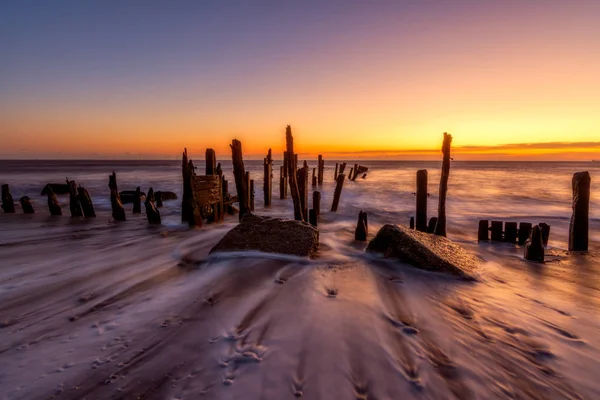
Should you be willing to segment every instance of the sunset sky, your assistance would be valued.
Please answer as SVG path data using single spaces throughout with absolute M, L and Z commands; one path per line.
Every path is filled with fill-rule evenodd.
M 416 1 L 224 1 L 33 1 L 4 1 L 0 7 L 0 158 L 176 158 L 185 145 L 192 154 L 203 155 L 205 147 L 212 147 L 225 158 L 231 138 L 241 139 L 246 158 L 262 157 L 270 146 L 278 153 L 284 146 L 285 125 L 292 125 L 298 152 L 308 156 L 321 153 L 330 158 L 438 159 L 443 131 L 453 134 L 454 155 L 460 159 L 600 159 L 600 0 Z

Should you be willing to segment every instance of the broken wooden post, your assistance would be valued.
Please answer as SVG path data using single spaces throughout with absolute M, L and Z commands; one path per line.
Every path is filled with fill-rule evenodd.
M 149 188 L 148 192 L 144 203 L 148 222 L 153 225 L 161 225 L 161 218 L 159 210 L 155 206 L 154 202 L 155 200 L 153 188 Z
M 415 219 L 414 217 L 410 217 L 409 226 L 410 229 L 414 229 L 415 227 Z
M 339 163 L 336 163 L 335 168 L 334 176 L 334 180 L 337 179 L 338 173 Z
M 312 226 L 317 227 L 318 225 L 318 218 L 315 210 L 311 208 L 310 210 L 309 208 L 309 221 L 308 221 Z
M 28 196 L 24 196 L 20 198 L 20 200 L 21 208 L 25 214 L 31 214 L 35 213 L 34 209 L 32 205 Z
M 312 171 L 312 187 L 317 186 L 317 179 L 316 172 L 316 168 L 313 168 Z
M 280 179 L 279 183 L 280 191 L 280 199 L 283 199 L 282 200 L 287 198 L 287 176 L 284 174 L 285 170 L 285 166 L 281 166 L 280 169 Z
M 438 216 L 434 234 L 442 236 L 446 236 L 446 201 L 448 186 L 448 181 L 450 169 L 450 155 L 452 136 L 447 133 L 443 133 L 443 142 L 442 149 L 443 157 L 439 193 Z
M 293 143 L 293 138 L 291 128 L 289 125 L 286 128 L 286 145 L 288 157 L 287 158 L 288 176 L 291 195 L 293 200 L 294 210 L 294 216 L 295 220 L 301 221 L 305 220 L 305 216 L 303 214 L 303 209 L 301 203 L 300 196 L 297 179 L 296 170 L 296 165 L 294 156 Z
M 491 221 L 491 229 L 490 227 L 491 233 L 491 241 L 502 241 L 503 239 L 503 222 L 501 221 Z
M 250 179 L 249 184 L 249 194 L 250 210 L 253 211 L 255 210 L 255 197 L 254 184 L 254 180 L 252 179 Z
M 478 226 L 478 241 L 488 241 L 489 239 L 488 230 L 489 232 L 489 221 L 487 220 L 480 220 Z
M 550 225 L 546 223 L 540 223 L 539 225 L 541 230 L 542 240 L 544 246 L 547 246 L 548 244 L 550 232 Z
M 427 230 L 427 170 L 418 170 L 416 176 L 416 230 L 424 232 L 428 231 Z
M 427 233 L 433 233 L 435 232 L 435 228 L 437 221 L 437 217 L 431 217 L 429 220 L 427 227 Z
M 336 212 L 338 208 L 340 198 L 343 186 L 344 181 L 346 177 L 345 174 L 341 173 L 337 177 L 336 181 L 336 185 L 334 193 L 333 201 L 331 209 L 332 212 Z
M 116 177 L 116 173 L 114 171 L 109 177 L 109 186 L 111 194 L 110 199 L 111 201 L 112 215 L 115 221 L 126 221 L 125 211 L 120 199 L 120 195 L 119 195 Z
M 347 165 L 346 162 L 340 164 L 339 173 L 340 174 L 344 173 L 346 165 Z M 337 180 L 337 177 L 336 178 Z
M 140 214 L 141 212 L 141 190 L 139 186 L 135 189 L 135 194 L 133 200 L 133 214 Z
M 518 243 L 521 247 L 525 244 L 531 233 L 532 228 L 532 224 L 530 223 L 525 222 L 521 222 L 519 223 L 518 234 Z
M 318 191 L 314 191 L 313 194 L 312 201 L 312 205 L 316 215 L 317 219 L 319 219 L 320 215 L 320 209 L 321 193 Z
M 156 207 L 159 208 L 163 207 L 162 195 L 162 191 L 157 191 L 154 193 L 155 203 Z
M 288 168 L 289 170 L 289 160 L 288 153 L 289 152 L 285 151 L 283 153 L 283 165 L 282 163 L 283 169 L 283 175 L 284 177 L 288 177 L 289 175 Z
M 350 181 L 352 180 L 351 177 L 353 177 L 354 172 L 354 168 L 352 166 L 351 168 L 348 176 Z
M 77 190 L 79 199 L 83 213 L 85 218 L 89 218 L 96 217 L 95 211 L 93 205 L 91 198 L 87 190 L 83 186 L 78 186 Z
M 569 245 L 568 247 L 570 251 L 587 251 L 589 238 L 589 210 L 590 192 L 591 178 L 589 172 L 578 172 L 573 175 L 572 182 L 572 190 L 573 194 L 572 207 L 573 211 L 570 223 L 569 232 Z
M 355 180 L 357 175 L 358 169 L 358 165 L 359 164 L 355 163 L 353 168 L 352 171 L 353 171 L 350 175 L 349 179 L 353 181 Z
M 323 157 L 322 155 L 318 155 L 318 185 L 322 185 L 323 184 L 324 176 L 324 162 Z
M 544 262 L 544 248 L 542 240 L 541 231 L 539 225 L 535 225 L 532 230 L 531 236 L 527 241 L 525 245 L 524 254 L 524 258 L 529 261 Z
M 10 189 L 8 184 L 3 184 L 2 187 L 2 207 L 5 213 L 15 213 L 15 209 L 14 202 L 12 196 L 10 192 Z
M 216 154 L 214 150 L 215 149 L 207 148 L 205 152 L 205 162 L 206 166 L 205 171 L 206 171 L 205 175 L 213 175 L 217 174 L 216 159 Z
M 220 161 L 217 165 L 215 173 L 217 174 L 215 175 L 223 176 L 223 173 Z
M 267 156 L 264 160 L 264 181 L 263 185 L 264 203 L 264 207 L 271 207 L 272 191 L 272 152 L 269 148 Z
M 59 203 L 52 189 L 52 188 L 49 187 L 47 193 L 47 201 L 50 213 L 53 216 L 60 216 L 62 215 L 62 211 Z
M 359 213 L 358 218 L 358 222 L 355 231 L 355 240 L 360 241 L 367 241 L 368 233 L 368 228 L 367 213 L 361 210 Z
M 242 154 L 242 143 L 236 139 L 234 139 L 231 144 L 232 154 L 233 172 L 235 180 L 238 197 L 239 207 L 239 219 L 241 220 L 243 216 L 250 213 L 250 206 L 248 194 L 249 194 L 249 189 Z
M 194 206 L 192 186 L 192 178 L 195 174 L 193 163 L 192 161 L 188 159 L 187 148 L 185 148 L 182 157 L 182 167 L 183 187 L 182 204 L 181 208 L 182 222 L 189 222 L 191 226 L 195 226 L 194 220 L 190 222 L 194 214 Z
M 517 238 L 518 234 L 517 223 L 515 222 L 506 222 L 504 226 L 504 241 L 510 243 L 517 243 Z
M 303 167 L 297 170 L 297 183 L 299 192 L 301 208 L 302 208 L 302 215 L 304 216 L 304 220 L 308 223 L 308 174 L 309 168 L 306 161 L 303 162 Z
M 75 181 L 71 180 L 70 182 L 68 178 L 65 179 L 69 188 L 69 204 L 70 212 L 72 217 L 82 217 L 83 213 L 79 196 L 78 195 L 77 187 Z

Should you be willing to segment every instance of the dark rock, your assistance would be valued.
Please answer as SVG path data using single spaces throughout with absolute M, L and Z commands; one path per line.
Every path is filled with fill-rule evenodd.
M 32 205 L 28 196 L 24 196 L 20 198 L 20 202 L 22 209 L 25 214 L 31 214 L 35 213 L 34 209 Z
M 68 184 L 66 183 L 49 183 L 44 186 L 44 187 L 41 192 L 40 196 L 46 196 L 49 194 L 50 190 L 55 194 L 61 195 L 70 193 L 70 188 Z
M 239 225 L 231 230 L 211 249 L 211 253 L 216 252 L 250 250 L 256 250 L 271 253 L 277 253 L 301 256 L 313 256 L 318 248 L 319 231 L 307 223 L 299 221 L 247 214 L 242 219 Z
M 136 190 L 124 190 L 119 192 L 119 196 L 122 204 L 131 204 L 135 202 L 136 198 Z M 146 195 L 146 193 L 144 192 L 140 192 L 140 201 L 145 199 Z
M 160 191 L 161 193 L 161 197 L 163 201 L 174 200 L 175 200 L 179 197 L 174 192 L 170 191 Z
M 432 271 L 449 273 L 470 279 L 474 279 L 475 274 L 481 263 L 480 258 L 443 236 L 433 235 L 389 224 L 382 227 L 375 237 L 369 244 L 366 250 L 367 252 L 380 253 L 387 258 L 394 258 L 421 269 Z

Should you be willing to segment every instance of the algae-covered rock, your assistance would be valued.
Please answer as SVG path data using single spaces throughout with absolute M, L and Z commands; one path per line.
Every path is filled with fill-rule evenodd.
M 318 230 L 305 222 L 248 214 L 242 218 L 239 225 L 232 229 L 211 249 L 210 253 L 217 252 L 251 250 L 300 256 L 313 256 L 318 248 L 319 234 Z
M 473 279 L 481 261 L 479 257 L 443 236 L 429 234 L 389 224 L 382 227 L 375 237 L 369 244 L 365 251 L 375 253 L 381 253 L 384 257 L 398 259 L 415 267 L 430 271 L 443 272 L 468 278 Z

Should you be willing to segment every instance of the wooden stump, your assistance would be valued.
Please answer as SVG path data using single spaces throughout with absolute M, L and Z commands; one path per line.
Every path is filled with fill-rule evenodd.
M 250 207 L 250 211 L 254 211 L 255 209 L 255 198 L 254 181 L 255 180 L 251 179 L 249 181 L 249 195 Z
M 334 180 L 337 179 L 338 173 L 339 163 L 336 163 L 335 165 Z
M 162 191 L 158 191 L 154 193 L 155 200 L 155 204 L 157 208 L 159 208 L 163 207 L 162 195 Z
M 50 213 L 53 216 L 60 216 L 62 215 L 62 211 L 59 203 L 52 189 L 50 188 L 49 187 L 47 194 L 47 201 Z
M 346 177 L 345 174 L 341 173 L 337 177 L 336 181 L 336 185 L 334 193 L 333 201 L 331 209 L 332 212 L 336 212 L 338 208 L 340 198 L 343 186 L 344 181 Z
M 539 225 L 541 230 L 542 240 L 544 246 L 547 246 L 548 244 L 550 232 L 550 225 L 545 223 L 540 223 Z
M 135 193 L 133 201 L 133 214 L 140 214 L 141 212 L 141 190 L 139 186 L 135 189 Z
M 303 167 L 297 170 L 297 183 L 299 191 L 300 201 L 301 206 L 303 215 L 305 218 L 306 222 L 308 222 L 307 217 L 308 219 L 308 178 L 309 168 L 306 161 L 304 161 Z
M 313 194 L 312 201 L 312 205 L 317 218 L 318 220 L 320 217 L 320 211 L 321 193 L 318 191 L 314 191 Z
M 313 168 L 312 171 L 312 187 L 318 186 L 317 185 L 317 179 L 316 172 L 316 168 Z
M 239 219 L 241 220 L 244 215 L 251 213 L 248 193 L 249 195 L 249 190 L 242 154 L 242 146 L 241 142 L 234 138 L 231 145 L 232 152 L 233 172 L 235 180 L 236 188 L 238 194 L 239 208 Z
M 268 154 L 266 158 L 264 158 L 264 163 L 263 167 L 264 171 L 263 191 L 264 203 L 264 207 L 270 207 L 272 202 L 272 168 L 271 149 L 269 149 Z
M 518 234 L 517 223 L 515 222 L 506 222 L 504 226 L 504 241 L 512 244 L 517 243 L 517 238 Z
M 111 194 L 110 199 L 111 201 L 112 215 L 115 221 L 126 221 L 125 211 L 120 199 L 117 183 L 116 174 L 113 170 L 113 173 L 109 177 L 109 186 Z
M 368 233 L 368 226 L 367 213 L 362 211 L 359 212 L 357 225 L 355 231 L 355 240 L 360 241 L 367 241 Z
M 80 199 L 79 197 L 76 183 L 72 179 L 70 182 L 67 177 L 66 181 L 69 188 L 69 205 L 71 217 L 82 217 L 83 213 Z
M 32 205 L 28 196 L 24 196 L 20 198 L 20 200 L 21 208 L 25 214 L 31 214 L 35 213 L 34 209 Z
M 154 202 L 155 202 L 154 192 L 152 188 L 150 188 L 147 194 L 144 205 L 145 205 L 146 214 L 149 224 L 156 225 L 161 225 L 161 218 L 159 210 L 156 207 Z
M 318 155 L 318 185 L 322 185 L 323 184 L 324 176 L 324 161 L 322 155 Z
M 519 224 L 518 235 L 518 243 L 521 247 L 522 246 L 524 245 L 531 234 L 532 227 L 531 223 L 524 222 L 520 222 Z
M 90 196 L 87 190 L 83 186 L 78 186 L 77 190 L 80 203 L 82 208 L 83 214 L 85 218 L 92 218 L 96 216 L 93 204 Z
M 213 175 L 217 174 L 216 159 L 216 154 L 214 150 L 215 149 L 207 148 L 205 154 L 205 161 L 206 165 L 205 172 L 206 170 L 206 175 Z
M 446 201 L 448 186 L 448 181 L 450 169 L 450 155 L 452 136 L 444 132 L 442 150 L 443 156 L 441 176 L 440 181 L 438 213 L 437 223 L 435 229 L 435 235 L 446 236 Z
M 428 223 L 427 229 L 427 233 L 434 233 L 437 222 L 437 217 L 431 217 Z
M 589 172 L 578 172 L 573 175 L 572 182 L 572 190 L 573 194 L 572 207 L 573 211 L 570 223 L 569 232 L 569 245 L 568 247 L 570 251 L 587 251 L 589 239 L 589 207 L 591 179 Z
M 347 164 L 346 162 L 342 163 L 341 162 L 339 170 L 338 175 L 341 174 L 343 174 L 345 170 L 345 168 Z M 337 180 L 337 177 L 336 178 Z
M 183 193 L 181 210 L 182 214 L 182 222 L 188 222 L 189 227 L 202 226 L 202 221 L 199 210 L 195 203 L 192 187 L 192 178 L 195 174 L 195 168 L 192 160 L 188 159 L 187 149 L 184 149 L 182 160 Z
M 414 229 L 415 227 L 415 219 L 414 217 L 410 217 L 409 226 L 410 229 Z
M 491 221 L 491 229 L 490 227 L 491 233 L 491 241 L 502 241 L 503 239 L 503 222 L 501 221 Z
M 416 230 L 426 232 L 427 230 L 427 170 L 418 170 L 416 177 Z
M 352 177 L 354 173 L 354 169 L 352 166 L 349 173 L 349 178 L 350 182 L 352 180 L 351 177 Z
M 489 228 L 489 221 L 487 220 L 480 220 L 478 224 L 478 241 L 488 241 L 489 239 L 489 234 L 488 236 Z
M 318 217 L 315 210 L 311 208 L 310 210 L 309 208 L 309 222 L 312 226 L 317 227 L 318 225 Z
M 10 189 L 8 184 L 3 184 L 2 187 L 2 207 L 5 213 L 15 213 L 15 209 L 14 202 L 12 196 L 10 192 Z
M 285 170 L 285 166 L 281 166 L 280 169 L 280 180 L 279 184 L 280 192 L 280 199 L 283 199 L 282 200 L 287 198 L 287 176 L 284 174 Z
M 291 195 L 293 200 L 294 210 L 294 216 L 295 220 L 304 221 L 305 217 L 301 203 L 300 196 L 297 179 L 296 170 L 296 164 L 294 155 L 293 142 L 293 138 L 291 128 L 289 125 L 286 128 L 286 144 L 288 156 L 287 158 L 288 164 L 288 176 Z
M 537 225 L 533 227 L 532 232 L 530 237 L 527 241 L 525 245 L 524 252 L 524 258 L 529 261 L 544 262 L 544 249 L 540 227 Z

